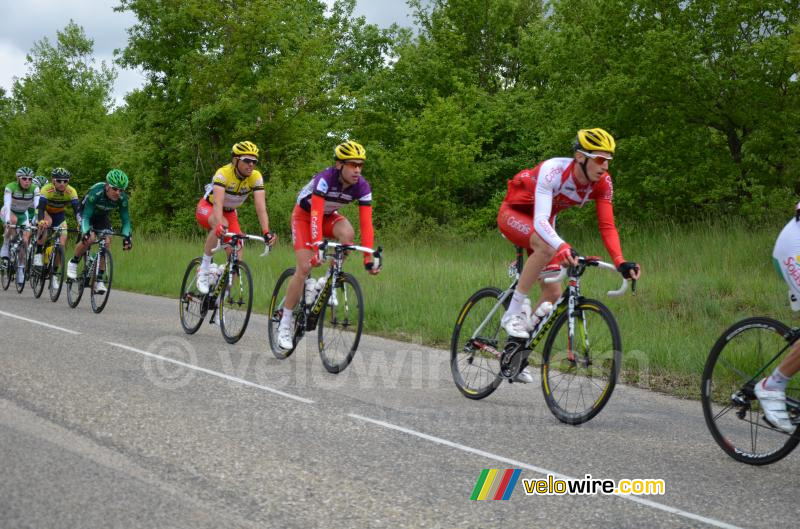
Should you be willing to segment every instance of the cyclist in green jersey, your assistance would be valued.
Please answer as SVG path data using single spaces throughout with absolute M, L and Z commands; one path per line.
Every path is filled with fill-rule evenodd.
M 81 241 L 76 245 L 74 256 L 68 263 L 67 276 L 71 279 L 77 279 L 77 266 L 81 257 L 96 239 L 94 232 L 112 228 L 109 216 L 111 211 L 118 209 L 122 223 L 123 250 L 130 250 L 132 246 L 131 236 L 132 230 L 129 213 L 128 202 L 128 197 L 125 191 L 129 183 L 129 178 L 124 172 L 118 169 L 112 169 L 107 173 L 105 181 L 94 184 L 83 199 L 81 230 Z M 95 292 L 102 295 L 106 290 L 103 280 L 103 270 L 100 270 L 95 286 Z M 110 237 L 106 237 L 106 242 L 110 245 Z

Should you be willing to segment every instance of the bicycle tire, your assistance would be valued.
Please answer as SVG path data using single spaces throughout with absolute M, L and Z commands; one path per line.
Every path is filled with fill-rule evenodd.
M 44 286 L 47 278 L 48 266 L 43 265 L 38 267 L 32 264 L 33 257 L 31 263 L 30 281 L 32 290 L 35 298 L 40 298 L 44 290 Z M 42 252 L 42 256 L 44 256 L 44 252 Z
M 323 365 L 329 373 L 337 374 L 344 370 L 351 362 L 357 350 L 363 330 L 364 309 L 363 302 L 363 295 L 359 284 L 355 277 L 348 273 L 343 273 L 339 277 L 332 290 L 328 294 L 319 316 L 318 325 L 318 344 L 319 352 Z
M 182 281 L 179 302 L 179 315 L 182 328 L 186 334 L 193 334 L 197 332 L 204 320 L 206 313 L 203 309 L 208 294 L 201 294 L 197 289 L 196 283 L 197 271 L 201 263 L 201 257 L 196 257 L 190 261 L 187 267 Z
M 65 281 L 66 269 L 66 264 L 64 248 L 59 244 L 52 249 L 48 265 L 48 287 L 50 299 L 53 303 L 58 300 Z M 58 277 L 58 288 L 53 288 L 53 280 Z M 61 263 L 60 266 L 55 264 L 57 261 Z
M 754 383 L 771 373 L 771 369 L 778 365 L 783 355 L 770 364 L 769 360 L 787 345 L 786 335 L 790 332 L 789 327 L 779 321 L 766 317 L 751 317 L 739 321 L 723 332 L 710 351 L 701 379 L 701 399 L 705 421 L 716 443 L 733 459 L 751 465 L 764 465 L 776 462 L 790 453 L 800 442 L 800 428 L 789 434 L 773 427 L 763 420 L 763 412 L 753 392 Z M 787 397 L 800 398 L 800 388 L 790 385 L 786 390 Z M 758 375 L 759 368 L 765 372 Z
M 72 308 L 76 308 L 81 300 L 84 289 L 86 285 L 88 271 L 86 270 L 87 266 L 87 258 L 85 253 L 80 261 L 82 263 L 81 268 L 78 272 L 76 279 L 67 279 L 67 299 L 68 305 Z
M 278 331 L 284 308 L 283 307 L 288 284 L 295 272 L 295 267 L 290 267 L 283 271 L 276 282 L 270 301 L 268 312 L 269 316 L 268 325 L 268 339 L 272 353 L 277 359 L 286 359 L 294 352 L 305 331 L 303 327 L 304 319 L 302 316 L 302 300 L 298 301 L 294 308 L 294 321 L 293 344 L 292 348 L 288 350 L 282 349 L 278 343 Z
M 476 292 L 468 299 L 459 312 L 451 339 L 451 372 L 455 385 L 465 397 L 475 400 L 483 399 L 495 391 L 502 381 L 499 356 L 507 337 L 500 321 L 510 302 L 510 296 L 506 299 L 503 305 L 492 312 L 503 292 L 497 287 L 486 287 Z M 491 317 L 483 327 L 478 327 L 488 318 L 491 313 Z
M 220 295 L 218 313 L 221 332 L 226 342 L 232 344 L 238 342 L 246 331 L 251 314 L 253 299 L 253 286 L 251 273 L 248 265 L 243 261 L 238 261 L 225 276 L 218 279 L 225 282 L 225 286 Z M 229 275 L 234 276 L 231 280 L 231 284 L 227 285 Z
M 548 334 L 544 347 L 541 371 L 542 389 L 546 404 L 555 417 L 566 424 L 577 425 L 585 423 L 597 415 L 607 404 L 614 390 L 620 369 L 622 353 L 622 343 L 619 329 L 612 312 L 598 300 L 582 298 L 575 305 L 575 341 L 570 345 L 568 327 L 568 311 L 564 310 L 557 318 Z M 596 314 L 599 318 L 589 317 Z
M 108 301 L 111 290 L 113 278 L 113 260 L 110 248 L 106 248 L 102 253 L 98 252 L 97 257 L 94 263 L 94 270 L 90 271 L 91 275 L 90 280 L 90 296 L 91 306 L 94 313 L 99 313 L 103 311 Z M 103 282 L 106 288 L 105 292 L 101 294 L 96 292 L 95 286 L 100 272 L 100 266 L 102 260 L 106 261 L 103 273 Z
M 19 281 L 18 272 L 19 261 L 17 257 L 16 267 L 15 265 L 14 269 L 17 276 L 14 282 L 17 293 L 21 294 L 24 290 L 27 278 L 23 274 L 23 281 L 21 282 Z M 28 267 L 27 259 L 28 251 L 21 247 L 20 250 L 25 252 L 25 258 L 23 261 L 23 268 L 24 274 L 28 275 L 29 272 Z
M 8 290 L 11 283 L 13 273 L 11 272 L 12 268 L 12 261 L 10 257 L 4 260 L 5 266 L 0 267 L 0 286 L 2 286 L 3 290 Z

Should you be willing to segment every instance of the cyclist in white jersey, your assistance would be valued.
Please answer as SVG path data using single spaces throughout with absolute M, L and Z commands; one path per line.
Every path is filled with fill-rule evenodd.
M 772 374 L 756 383 L 755 388 L 755 393 L 760 402 L 767 420 L 775 426 L 789 433 L 795 431 L 795 426 L 791 423 L 786 406 L 786 398 L 785 391 L 789 381 L 800 369 L 800 340 L 792 346 L 790 351 L 775 369 Z M 773 252 L 773 261 L 779 273 L 789 286 L 789 298 L 793 310 L 800 311 L 800 203 L 797 204 L 795 218 L 788 222 L 778 236 Z

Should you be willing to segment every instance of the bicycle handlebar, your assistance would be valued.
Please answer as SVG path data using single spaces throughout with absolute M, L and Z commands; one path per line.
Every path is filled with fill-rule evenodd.
M 332 241 L 323 241 L 318 244 L 318 249 L 324 252 L 328 247 L 336 248 L 338 247 L 344 250 L 352 250 L 361 252 L 367 254 L 371 254 L 373 257 L 373 267 L 380 268 L 382 257 L 382 248 L 380 246 L 376 249 L 369 248 L 364 246 L 354 245 L 347 245 Z
M 588 259 L 582 257 L 578 257 L 579 265 L 590 266 L 597 266 L 597 267 L 613 271 L 618 273 L 617 269 L 613 264 L 598 260 Z M 629 281 L 623 277 L 622 284 L 619 289 L 607 291 L 607 295 L 610 297 L 615 297 L 622 296 L 627 291 L 628 287 Z M 567 275 L 569 269 L 562 266 L 559 273 L 556 277 L 544 278 L 544 282 L 547 284 L 561 282 Z
M 230 243 L 223 243 L 222 240 L 226 238 L 230 239 L 234 242 L 241 240 L 250 240 L 259 241 L 265 244 L 265 250 L 258 256 L 261 257 L 267 256 L 270 251 L 271 247 L 267 245 L 264 237 L 254 235 L 226 232 L 218 241 L 217 246 L 212 249 L 212 253 L 213 253 L 219 250 L 225 245 L 230 245 Z

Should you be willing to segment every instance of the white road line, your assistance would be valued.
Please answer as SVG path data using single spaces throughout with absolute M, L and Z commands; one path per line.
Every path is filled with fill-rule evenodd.
M 170 363 L 227 380 L 258 389 L 262 390 L 307 404 L 314 404 L 314 401 L 275 389 L 270 387 L 257 384 L 241 378 L 235 377 L 191 364 L 186 363 L 179 361 L 122 344 L 109 342 L 103 342 L 109 345 L 161 360 Z
M 2 311 L 0 311 L 0 315 L 21 320 L 50 328 L 71 334 L 75 335 L 79 335 L 83 333 L 53 325 L 39 321 L 23 317 L 17 315 Z
M 569 480 L 576 479 L 565 475 L 519 461 L 467 446 L 454 442 L 382 421 L 350 413 L 348 416 L 352 418 L 418 437 L 429 441 L 500 462 L 539 473 L 545 476 L 549 474 L 558 479 Z M 725 529 L 742 529 L 737 526 L 662 504 L 636 496 L 628 495 L 613 495 L 619 498 L 632 501 L 639 504 Z

